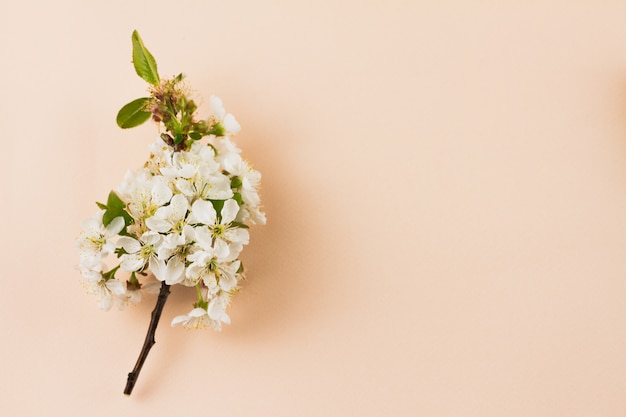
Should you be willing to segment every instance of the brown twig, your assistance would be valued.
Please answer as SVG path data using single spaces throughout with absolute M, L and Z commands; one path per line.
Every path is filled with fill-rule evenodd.
M 127 382 L 124 391 L 124 395 L 130 395 L 133 389 L 143 365 L 152 346 L 156 343 L 154 337 L 156 329 L 166 301 L 170 293 L 170 286 L 163 281 L 161 287 L 159 294 L 154 310 L 152 311 L 150 324 L 148 330 L 143 346 L 133 371 L 128 374 Z

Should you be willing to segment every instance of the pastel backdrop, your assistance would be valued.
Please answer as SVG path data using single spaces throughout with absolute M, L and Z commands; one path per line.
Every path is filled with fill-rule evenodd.
M 3 415 L 123 416 L 127 415 L 320 416 L 617 416 L 626 413 L 626 50 L 626 5 L 620 2 L 523 2 L 335 1 L 307 2 L 273 1 L 58 1 L 4 2 L 0 8 L 0 112 L 2 151 L 0 342 L 0 409 Z M 175 291 L 166 305 L 153 349 L 130 399 L 121 393 L 142 344 L 155 298 L 128 310 L 103 313 L 81 287 L 73 242 L 80 224 L 121 180 L 126 171 L 141 166 L 158 131 L 151 125 L 124 132 L 115 125 L 116 110 L 144 92 L 145 84 L 132 72 L 130 34 L 137 28 L 166 76 L 183 71 L 204 101 L 200 112 L 208 113 L 208 96 L 218 94 L 243 127 L 236 139 L 248 160 L 263 173 L 262 197 L 269 224 L 251 229 L 251 243 L 242 254 L 249 277 L 230 309 L 232 323 L 219 333 L 171 328 L 168 321 L 193 303 L 194 292 Z

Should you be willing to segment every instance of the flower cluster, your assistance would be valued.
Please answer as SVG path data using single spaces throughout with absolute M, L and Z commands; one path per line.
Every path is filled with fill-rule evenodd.
M 229 139 L 241 129 L 235 118 L 225 112 L 221 99 L 211 96 L 212 125 L 219 128 L 219 135 L 209 133 L 203 140 L 189 140 L 181 150 L 159 137 L 151 146 L 150 156 L 143 168 L 128 173 L 118 188 L 111 193 L 106 204 L 98 203 L 101 210 L 82 223 L 82 231 L 76 242 L 80 257 L 80 269 L 89 293 L 97 297 L 101 309 L 108 310 L 115 302 L 120 308 L 141 301 L 143 293 L 158 293 L 159 281 L 171 285 L 180 284 L 187 287 L 195 287 L 198 298 L 189 313 L 175 317 L 171 323 L 194 328 L 211 327 L 219 331 L 221 324 L 230 322 L 226 309 L 243 276 L 243 267 L 239 257 L 244 245 L 249 243 L 248 227 L 252 224 L 265 224 L 265 216 L 261 209 L 258 191 L 261 175 L 241 157 L 240 149 Z M 109 270 L 107 260 L 116 257 L 119 264 Z M 115 277 L 119 269 L 128 273 L 126 280 Z M 147 282 L 153 274 L 157 281 Z
M 133 128 L 151 120 L 159 124 L 160 135 L 150 147 L 150 156 L 142 168 L 127 173 L 121 184 L 110 192 L 106 203 L 97 203 L 100 210 L 82 223 L 82 230 L 75 243 L 80 256 L 79 268 L 88 292 L 96 296 L 100 309 L 109 310 L 114 303 L 120 308 L 140 302 L 146 293 L 159 292 L 143 346 L 133 370 L 128 374 L 124 395 L 131 394 L 149 352 L 155 342 L 155 333 L 172 285 L 196 288 L 197 299 L 189 313 L 176 316 L 170 324 L 191 328 L 212 328 L 220 331 L 223 323 L 230 323 L 227 309 L 243 278 L 244 269 L 239 255 L 250 239 L 248 230 L 251 225 L 266 223 L 258 192 L 261 175 L 242 158 L 240 150 L 230 139 L 239 132 L 240 126 L 234 116 L 226 112 L 220 98 L 214 96 L 210 99 L 211 115 L 204 120 L 196 115 L 197 106 L 191 98 L 182 73 L 172 78 L 161 79 L 156 61 L 137 32 L 132 33 L 132 59 L 136 73 L 149 84 L 149 96 L 136 99 L 122 106 L 115 120 L 121 129 Z

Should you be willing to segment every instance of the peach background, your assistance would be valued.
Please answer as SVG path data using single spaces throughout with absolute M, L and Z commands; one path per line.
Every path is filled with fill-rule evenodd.
M 626 4 L 622 2 L 504 2 L 318 1 L 314 2 L 266 1 L 91 2 L 61 0 L 54 2 L 4 2 L 0 8 L 2 165 L 0 330 L 1 340 L 0 404 L 3 415 L 137 416 L 625 416 L 626 410 Z M 144 93 L 145 84 L 134 74 L 130 60 L 130 33 L 137 27 L 166 76 L 184 71 L 201 96 L 218 94 L 243 125 L 236 141 L 264 176 L 263 197 L 270 224 L 252 229 L 252 243 L 244 252 L 249 278 L 230 311 L 233 323 L 221 333 L 186 331 L 168 326 L 172 317 L 189 309 L 194 294 L 177 287 L 166 306 L 157 339 L 131 399 L 122 395 L 126 374 L 133 366 L 144 338 L 154 299 L 130 310 L 102 313 L 80 287 L 73 244 L 81 222 L 130 169 L 143 164 L 156 131 L 152 125 L 121 132 L 113 121 L 120 106 Z

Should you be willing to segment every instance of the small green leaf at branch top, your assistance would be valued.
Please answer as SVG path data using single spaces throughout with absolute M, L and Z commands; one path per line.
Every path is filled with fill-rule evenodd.
M 133 51 L 132 50 L 133 63 L 136 71 L 139 76 L 150 84 L 155 85 L 159 83 L 160 81 L 157 69 L 157 65 L 155 59 L 145 46 L 137 31 L 135 30 L 132 35 L 132 39 Z
M 151 113 L 146 110 L 146 105 L 150 98 L 145 97 L 137 99 L 127 104 L 121 108 L 117 115 L 117 125 L 123 129 L 135 127 L 144 123 L 151 117 Z

